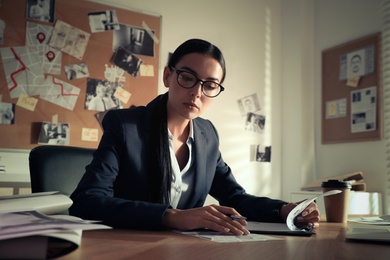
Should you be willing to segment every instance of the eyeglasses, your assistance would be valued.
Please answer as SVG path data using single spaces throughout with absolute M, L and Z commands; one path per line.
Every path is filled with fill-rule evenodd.
M 190 89 L 197 85 L 198 82 L 202 83 L 201 84 L 201 89 L 203 94 L 208 97 L 213 98 L 217 96 L 223 91 L 224 91 L 224 87 L 218 83 L 211 81 L 206 80 L 206 81 L 201 80 L 198 78 L 192 73 L 187 71 L 179 70 L 173 67 L 169 67 L 176 72 L 177 76 L 177 81 L 180 86 L 187 89 Z

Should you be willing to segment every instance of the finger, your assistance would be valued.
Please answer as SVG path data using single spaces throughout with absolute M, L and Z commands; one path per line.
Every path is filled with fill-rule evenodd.
M 229 233 L 230 232 L 236 235 L 245 235 L 249 234 L 249 231 L 244 227 L 248 223 L 244 220 L 246 219 L 235 220 L 229 216 L 231 215 L 235 215 L 240 216 L 237 211 L 236 211 L 232 208 L 220 206 L 213 205 L 213 206 L 209 208 L 210 217 L 210 221 L 214 223 L 209 223 L 214 227 L 221 226 L 221 227 L 229 229 Z

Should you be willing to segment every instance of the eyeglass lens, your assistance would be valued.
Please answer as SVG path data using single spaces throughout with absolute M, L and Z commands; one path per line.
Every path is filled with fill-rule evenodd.
M 205 81 L 199 80 L 196 76 L 189 72 L 176 70 L 177 74 L 177 80 L 180 85 L 185 88 L 191 88 L 195 86 L 198 82 L 201 82 L 202 87 L 202 91 L 206 96 L 213 97 L 217 96 L 221 91 L 221 87 L 218 83 L 211 81 Z

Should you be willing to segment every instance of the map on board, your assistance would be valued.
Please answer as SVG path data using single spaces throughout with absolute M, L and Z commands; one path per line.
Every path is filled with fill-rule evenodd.
M 46 89 L 45 88 L 45 93 L 40 94 L 40 98 L 41 98 L 49 102 L 53 103 L 69 110 L 73 110 L 80 92 L 80 88 L 78 88 L 68 83 L 48 75 L 44 84 Z
M 44 81 L 44 75 L 42 65 L 41 48 L 34 46 L 23 46 L 21 47 L 12 47 L 0 48 L 0 52 L 2 60 L 8 88 L 11 98 L 18 98 L 23 93 L 29 96 L 35 95 L 39 95 L 42 90 L 42 84 Z
M 48 43 L 53 30 L 53 26 L 39 24 L 37 23 L 27 22 L 26 27 L 26 44 L 29 46 L 39 46 L 41 49 L 42 65 L 44 73 L 54 74 L 58 75 L 61 74 L 61 68 L 62 52 L 49 46 Z

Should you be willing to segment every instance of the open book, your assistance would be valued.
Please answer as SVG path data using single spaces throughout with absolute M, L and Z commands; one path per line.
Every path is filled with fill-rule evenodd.
M 84 220 L 68 215 L 46 215 L 60 213 L 66 211 L 73 202 L 65 195 L 54 192 L 47 192 L 43 193 L 35 193 L 27 195 L 20 195 L 5 197 L 0 197 L 0 259 L 44 259 L 58 257 L 77 249 L 81 241 L 82 230 L 101 229 L 109 229 L 110 227 L 93 222 Z

